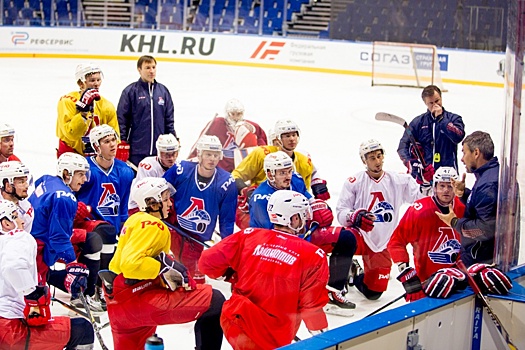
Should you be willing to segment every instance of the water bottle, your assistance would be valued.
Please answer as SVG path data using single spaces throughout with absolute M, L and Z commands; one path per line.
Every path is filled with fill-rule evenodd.
M 154 334 L 154 335 L 146 339 L 145 350 L 164 350 L 164 348 L 163 339 L 157 336 L 157 334 Z

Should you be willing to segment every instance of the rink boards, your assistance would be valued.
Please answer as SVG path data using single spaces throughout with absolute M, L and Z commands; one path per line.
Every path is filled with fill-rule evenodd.
M 487 312 L 483 308 L 470 288 L 458 293 L 445 300 L 426 298 L 377 314 L 329 331 L 322 334 L 282 348 L 287 350 L 304 349 L 350 349 L 354 350 L 387 349 L 429 350 L 440 349 L 463 350 L 467 349 L 478 350 L 509 349 Z M 510 294 L 504 297 L 489 295 L 488 300 L 494 312 L 500 320 L 518 349 L 525 349 L 525 287 L 525 266 L 508 273 L 513 280 L 513 287 Z

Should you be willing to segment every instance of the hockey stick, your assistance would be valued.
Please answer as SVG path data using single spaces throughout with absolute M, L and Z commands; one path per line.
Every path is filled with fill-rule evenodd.
M 393 300 L 389 302 L 377 309 L 371 313 L 363 317 L 364 318 L 366 318 L 375 314 L 376 314 L 389 306 L 390 306 L 406 296 L 406 293 L 404 293 Z
M 102 350 L 109 350 L 105 344 L 101 335 L 100 332 L 101 329 L 95 321 L 95 319 L 92 314 L 82 290 L 79 294 L 79 296 L 81 300 L 87 314 L 90 322 L 91 322 L 94 329 L 95 334 L 101 346 Z
M 218 117 L 218 113 L 215 114 L 215 115 L 208 123 L 202 131 L 196 141 L 191 148 L 189 153 L 188 158 L 192 155 L 196 148 L 197 143 L 200 138 L 207 133 L 211 126 L 214 120 Z
M 421 163 L 424 169 L 427 165 L 422 154 L 420 150 L 417 146 L 417 142 L 413 134 L 409 125 L 404 119 L 398 116 L 387 113 L 381 112 L 377 112 L 374 119 L 381 121 L 387 121 L 395 123 L 404 127 L 406 132 L 409 137 L 411 143 L 413 144 L 416 155 L 418 159 Z
M 79 315 L 88 319 L 89 319 L 89 317 L 87 313 L 85 311 L 81 310 L 75 306 L 65 302 L 61 300 L 54 297 L 52 297 L 50 301 L 57 302 L 62 306 L 67 309 Z M 95 321 L 98 323 L 100 323 L 100 318 L 96 317 L 95 315 Z
M 168 228 L 172 229 L 181 236 L 190 240 L 198 244 L 203 246 L 204 248 L 208 248 L 212 247 L 210 245 L 195 238 L 186 233 L 179 228 L 163 220 L 163 222 Z
M 136 172 L 138 172 L 138 167 L 130 161 L 128 159 L 125 163 Z
M 479 287 L 472 276 L 470 276 L 466 267 L 461 259 L 458 259 L 456 262 L 457 267 L 466 274 L 469 284 L 478 298 L 480 299 L 483 305 L 486 309 L 492 320 L 494 324 L 506 342 L 509 349 L 514 350 L 518 349 L 514 344 L 511 339 L 509 334 L 502 324 L 501 322 L 490 306 L 488 301 L 481 291 Z
M 319 227 L 319 223 L 315 221 L 314 221 L 307 232 L 304 234 L 303 239 L 305 240 Z

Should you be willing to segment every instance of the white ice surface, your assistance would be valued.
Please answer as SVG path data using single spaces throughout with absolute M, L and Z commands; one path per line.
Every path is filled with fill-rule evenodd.
M 400 126 L 374 120 L 375 112 L 383 111 L 402 116 L 409 121 L 426 110 L 420 97 L 421 89 L 370 86 L 370 79 L 365 77 L 271 69 L 183 63 L 171 63 L 159 61 L 157 79 L 170 89 L 175 105 L 175 126 L 182 145 L 181 157 L 185 157 L 205 124 L 216 112 L 222 113 L 226 101 L 234 96 L 242 101 L 246 109 L 245 117 L 258 123 L 267 131 L 279 118 L 293 118 L 302 129 L 299 148 L 309 151 L 314 162 L 326 180 L 332 197 L 328 202 L 334 209 L 345 178 L 363 169 L 358 153 L 359 143 L 372 138 L 378 139 L 386 149 L 385 169 L 400 172 L 406 171 L 395 152 L 403 130 Z M 15 153 L 29 168 L 35 178 L 55 172 L 57 139 L 55 135 L 56 107 L 59 97 L 75 89 L 74 71 L 77 64 L 87 60 L 61 59 L 1 58 L 4 81 L 0 89 L 0 121 L 12 124 L 16 130 Z M 463 85 L 446 84 L 447 92 L 442 95 L 445 108 L 462 116 L 468 133 L 478 130 L 490 132 L 496 146 L 495 154 L 499 156 L 502 118 L 504 114 L 504 89 Z M 105 78 L 101 88 L 101 94 L 117 105 L 122 89 L 138 78 L 135 61 L 102 60 L 97 62 L 103 67 Z M 388 289 L 378 301 L 368 301 L 352 287 L 347 297 L 357 304 L 354 317 L 329 316 L 329 327 L 334 328 L 357 320 L 404 293 L 401 284 L 392 277 Z M 158 326 L 158 333 L 164 340 L 166 349 L 194 349 L 193 324 Z M 222 282 L 211 282 L 229 298 L 229 285 Z M 108 347 L 112 348 L 111 330 L 107 328 L 101 332 Z M 66 310 L 55 303 L 52 310 L 56 314 L 67 314 Z M 308 338 L 309 334 L 303 324 L 297 335 L 301 338 Z M 469 174 L 466 184 L 472 184 L 475 180 Z M 225 340 L 222 349 L 232 349 Z M 392 275 L 397 277 L 397 268 L 393 268 Z M 403 300 L 393 306 L 402 305 Z

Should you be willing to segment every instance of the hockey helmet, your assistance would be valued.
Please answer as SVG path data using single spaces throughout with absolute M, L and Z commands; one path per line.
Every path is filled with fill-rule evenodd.
M 289 168 L 294 166 L 293 161 L 290 156 L 288 156 L 285 152 L 281 151 L 276 152 L 270 153 L 265 157 L 264 162 L 264 170 L 266 174 L 270 171 L 271 175 L 275 177 L 276 170 L 281 169 Z
M 167 190 L 169 190 L 172 196 L 175 192 L 174 188 L 163 178 L 153 177 L 145 177 L 136 183 L 132 189 L 131 194 L 132 200 L 136 202 L 138 206 L 140 211 L 147 211 L 148 207 L 152 204 L 151 199 L 160 204 L 162 203 L 162 193 Z
M 28 169 L 25 165 L 18 161 L 8 161 L 0 164 L 0 187 L 4 187 L 5 180 L 7 180 L 9 184 L 13 184 L 15 178 L 22 177 L 27 177 L 30 181 L 30 174 Z
M 303 195 L 297 192 L 289 190 L 278 190 L 271 195 L 268 201 L 267 208 L 270 220 L 274 224 L 280 225 L 288 227 L 297 233 L 301 232 L 307 220 L 310 220 L 312 216 L 312 211 L 308 199 Z M 291 224 L 291 219 L 295 214 L 299 214 L 302 222 L 300 227 L 293 228 Z
M 4 137 L 13 136 L 14 136 L 15 132 L 14 128 L 10 125 L 6 123 L 0 123 L 0 138 Z
M 75 74 L 76 81 L 81 81 L 84 83 L 86 80 L 86 76 L 90 74 L 96 73 L 100 73 L 102 79 L 103 77 L 103 73 L 99 65 L 98 65 L 94 63 L 83 63 L 78 65 L 77 65 L 76 69 Z
M 372 139 L 369 140 L 364 142 L 360 144 L 359 153 L 361 158 L 364 163 L 366 159 L 366 154 L 379 150 L 381 150 L 384 156 L 385 152 L 384 149 L 380 142 L 376 140 Z
M 223 156 L 222 149 L 222 145 L 218 137 L 213 135 L 204 135 L 200 137 L 200 138 L 197 142 L 196 146 L 198 155 L 200 156 L 201 152 L 206 150 L 209 151 L 220 152 L 220 158 L 221 160 Z
M 162 152 L 175 152 L 179 151 L 180 148 L 179 143 L 176 138 L 173 134 L 163 134 L 158 136 L 158 138 L 156 142 L 157 154 L 159 154 Z
M 66 183 L 68 186 L 71 181 L 71 178 L 74 174 L 75 171 L 86 171 L 87 182 L 90 178 L 90 168 L 86 158 L 76 153 L 70 152 L 66 152 L 61 155 L 58 159 L 57 164 L 57 175 L 65 181 L 63 177 L 63 171 L 67 170 L 70 177 L 69 182 Z
M 300 130 L 298 126 L 295 122 L 290 119 L 282 119 L 277 121 L 274 127 L 273 131 L 274 131 L 273 135 L 274 139 L 276 138 L 282 141 L 281 136 L 286 133 L 297 132 L 298 138 L 300 135 Z
M 12 222 L 16 222 L 16 217 L 13 216 L 13 213 L 18 210 L 17 209 L 16 205 L 12 201 L 6 200 L 0 200 L 0 221 L 5 218 L 6 219 Z
M 101 124 L 103 125 L 98 125 L 94 127 L 91 131 L 89 135 L 90 143 L 94 150 L 98 150 L 96 149 L 100 147 L 99 141 L 105 137 L 107 136 L 114 135 L 118 143 L 120 141 L 118 136 L 115 130 L 110 126 L 106 124 Z
M 243 104 L 237 99 L 234 98 L 229 100 L 226 104 L 225 109 L 225 114 L 228 119 L 235 123 L 241 121 L 243 118 L 245 109 L 244 108 Z M 242 113 L 241 117 L 237 119 L 234 119 L 231 117 L 231 113 L 234 113 L 232 112 Z
M 436 184 L 440 182 L 451 182 L 451 179 L 457 180 L 458 178 L 458 174 L 456 170 L 452 167 L 441 167 L 436 170 L 434 174 L 433 179 L 434 184 Z

